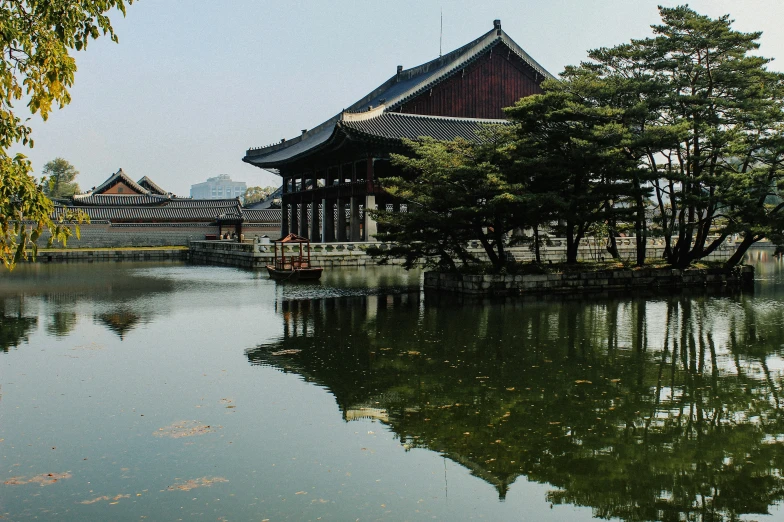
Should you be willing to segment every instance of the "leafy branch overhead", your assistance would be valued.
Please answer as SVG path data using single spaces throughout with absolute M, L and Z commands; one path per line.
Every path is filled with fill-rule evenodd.
M 39 114 L 45 121 L 53 109 L 67 105 L 71 100 L 69 90 L 73 84 L 76 65 L 71 52 L 85 49 L 89 41 L 103 35 L 117 41 L 107 13 L 116 10 L 124 15 L 126 7 L 134 0 L 50 0 L 43 2 L 32 0 L 19 0 L 0 3 L 0 41 L 2 56 L 0 64 L 0 256 L 4 265 L 10 269 L 18 261 L 27 257 L 28 248 L 35 254 L 35 242 L 46 229 L 54 240 L 65 242 L 72 232 L 66 223 L 77 216 L 60 213 L 56 217 L 54 205 L 44 194 L 47 184 L 45 179 L 39 183 L 33 178 L 29 161 L 21 154 L 10 157 L 9 148 L 18 143 L 33 147 L 31 128 L 25 124 L 27 114 Z M 27 101 L 27 113 L 21 116 L 16 112 L 15 103 L 22 100 Z

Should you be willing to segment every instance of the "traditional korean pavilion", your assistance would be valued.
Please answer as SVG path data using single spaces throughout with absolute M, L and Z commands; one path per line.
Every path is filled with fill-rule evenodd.
M 69 210 L 78 210 L 90 217 L 90 223 L 81 225 L 81 238 L 69 241 L 78 246 L 98 247 L 107 246 L 139 246 L 184 245 L 191 239 L 218 238 L 225 232 L 248 236 L 270 234 L 279 228 L 280 209 L 244 209 L 239 198 L 213 199 L 195 199 L 178 197 L 162 188 L 146 176 L 136 182 L 120 169 L 100 185 L 85 193 L 75 195 L 71 198 L 56 201 L 54 216 L 56 217 Z
M 396 201 L 378 187 L 376 180 L 396 172 L 388 160 L 391 152 L 405 152 L 402 140 L 426 136 L 446 140 L 458 137 L 478 142 L 478 131 L 489 124 L 505 124 L 503 108 L 513 105 L 520 98 L 541 92 L 540 82 L 553 77 L 502 30 L 500 20 L 495 20 L 493 29 L 467 45 L 429 62 L 410 69 L 398 65 L 396 74 L 370 93 L 334 117 L 292 139 L 264 147 L 248 149 L 242 161 L 280 174 L 283 184 L 281 235 L 294 232 L 315 242 L 353 241 L 370 241 L 376 232 L 376 224 L 364 210 L 383 205 L 387 210 L 406 211 L 405 202 Z

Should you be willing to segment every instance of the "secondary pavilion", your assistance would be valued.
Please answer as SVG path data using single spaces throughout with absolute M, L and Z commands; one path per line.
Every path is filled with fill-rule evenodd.
M 492 30 L 464 46 L 427 63 L 405 70 L 398 65 L 396 74 L 370 93 L 334 117 L 310 130 L 303 130 L 301 135 L 269 146 L 247 150 L 243 162 L 278 173 L 282 178 L 282 237 L 292 232 L 316 242 L 372 241 L 377 226 L 366 211 L 382 205 L 386 210 L 407 211 L 406 204 L 387 195 L 375 183 L 379 178 L 396 174 L 389 160 L 390 153 L 404 153 L 403 139 L 414 139 L 425 136 L 448 141 L 458 137 L 478 142 L 477 131 L 489 124 L 505 124 L 503 108 L 513 105 L 520 98 L 541 92 L 541 81 L 554 77 L 533 59 L 502 30 L 500 20 L 495 20 Z

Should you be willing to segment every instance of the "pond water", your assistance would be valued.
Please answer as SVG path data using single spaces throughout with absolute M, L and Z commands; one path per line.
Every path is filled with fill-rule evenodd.
M 389 268 L 328 270 L 318 285 L 280 285 L 261 274 L 229 268 L 120 263 L 23 266 L 0 276 L 0 520 L 491 520 L 590 520 L 596 517 L 630 520 L 784 520 L 784 415 L 784 264 L 763 251 L 754 251 L 750 260 L 758 266 L 755 292 L 486 301 L 478 302 L 420 293 L 421 273 Z

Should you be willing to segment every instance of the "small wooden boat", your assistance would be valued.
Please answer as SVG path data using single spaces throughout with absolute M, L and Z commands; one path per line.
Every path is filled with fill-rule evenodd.
M 274 265 L 266 265 L 269 274 L 272 279 L 284 281 L 308 281 L 318 280 L 321 276 L 323 268 L 319 267 L 312 267 L 310 259 L 310 243 L 308 239 L 292 233 L 283 238 L 273 241 L 274 251 Z M 285 247 L 288 245 L 298 245 L 298 251 L 286 257 Z

